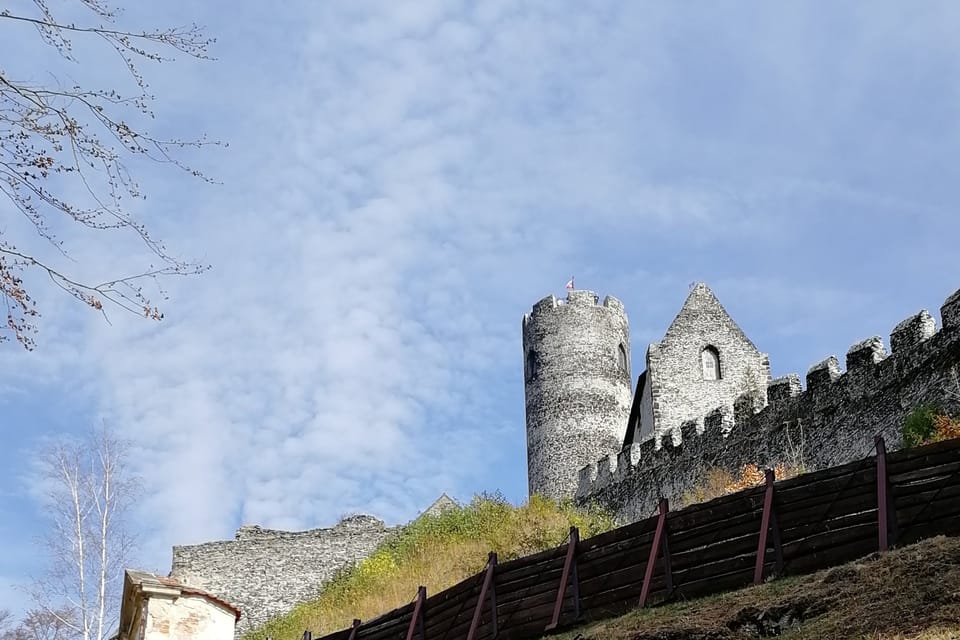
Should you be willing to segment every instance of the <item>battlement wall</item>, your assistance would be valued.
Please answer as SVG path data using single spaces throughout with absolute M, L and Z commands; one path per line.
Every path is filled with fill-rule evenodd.
M 618 299 L 608 294 L 600 304 L 599 297 L 595 292 L 588 290 L 572 290 L 567 293 L 566 299 L 558 298 L 552 294 L 545 297 L 533 305 L 531 312 L 524 315 L 523 320 L 524 328 L 530 322 L 539 318 L 561 313 L 570 308 L 596 307 L 598 309 L 605 309 L 616 315 L 625 316 L 625 309 L 622 302 Z
M 930 403 L 952 411 L 960 411 L 960 289 L 941 306 L 942 328 L 937 332 L 933 317 L 924 309 L 895 326 L 890 337 L 891 352 L 888 356 L 880 337 L 874 336 L 851 346 L 845 356 L 846 371 L 841 371 L 838 359 L 833 355 L 812 366 L 806 374 L 806 390 L 802 389 L 799 375 L 793 374 L 769 381 L 765 406 L 748 393 L 730 406 L 719 407 L 700 419 L 683 423 L 678 441 L 674 434 L 634 444 L 617 454 L 612 454 L 580 469 L 576 497 L 579 504 L 595 503 L 614 511 L 621 522 L 631 522 L 652 514 L 661 495 L 676 504 L 693 488 L 701 484 L 708 469 L 719 468 L 734 472 L 748 463 L 764 467 L 801 464 L 809 472 L 869 455 L 875 435 L 882 434 L 891 448 L 900 447 L 902 423 L 918 404 Z
M 333 527 L 294 532 L 265 529 L 258 526 L 240 526 L 233 540 L 174 547 L 171 576 L 188 585 L 202 588 L 238 607 L 243 612 L 236 628 L 238 636 L 316 595 L 322 585 L 339 571 L 365 558 L 388 536 L 397 530 L 370 516 L 359 515 L 346 518 Z

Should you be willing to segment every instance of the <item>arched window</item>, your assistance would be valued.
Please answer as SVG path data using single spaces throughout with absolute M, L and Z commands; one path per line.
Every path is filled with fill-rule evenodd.
M 528 381 L 533 379 L 536 375 L 537 371 L 537 356 L 535 351 L 532 348 L 527 354 L 525 364 L 525 370 L 526 378 Z
M 625 347 L 622 343 L 618 345 L 617 353 L 619 366 L 623 371 L 627 371 L 628 367 L 628 356 Z
M 721 380 L 721 370 L 719 354 L 717 350 L 711 346 L 706 346 L 701 353 L 701 364 L 703 380 Z

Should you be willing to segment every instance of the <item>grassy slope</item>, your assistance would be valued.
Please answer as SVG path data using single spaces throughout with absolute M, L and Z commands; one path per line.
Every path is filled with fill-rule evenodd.
M 613 521 L 603 513 L 586 513 L 536 497 L 521 507 L 514 507 L 498 497 L 476 497 L 468 507 L 448 511 L 438 516 L 420 518 L 403 529 L 402 534 L 390 539 L 357 566 L 343 573 L 330 582 L 316 600 L 299 605 L 292 611 L 244 635 L 244 640 L 260 640 L 268 636 L 276 640 L 300 640 L 305 629 L 317 636 L 348 627 L 353 618 L 370 619 L 412 601 L 420 584 L 426 586 L 428 595 L 436 593 L 482 570 L 489 551 L 496 551 L 501 562 L 557 546 L 567 538 L 570 526 L 578 526 L 582 537 L 588 537 L 612 528 Z
M 758 626 L 766 626 L 765 635 L 776 635 L 787 640 L 837 639 L 936 640 L 960 640 L 960 538 L 938 537 L 879 556 L 873 556 L 814 574 L 772 581 L 760 586 L 702 599 L 645 610 L 636 610 L 621 617 L 579 628 L 556 636 L 555 640 L 737 640 L 759 637 Z M 766 625 L 757 625 L 757 619 L 767 620 Z M 777 626 L 782 634 L 771 633 Z

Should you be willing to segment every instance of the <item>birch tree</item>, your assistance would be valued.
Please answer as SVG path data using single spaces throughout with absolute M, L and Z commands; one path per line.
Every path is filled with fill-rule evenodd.
M 198 26 L 157 28 L 128 25 L 118 7 L 105 0 L 65 0 L 54 5 L 47 0 L 7 3 L 0 0 L 0 41 L 24 43 L 18 55 L 0 62 L 0 313 L 6 310 L 6 320 L 0 323 L 0 341 L 12 338 L 28 349 L 34 348 L 39 312 L 35 288 L 46 282 L 100 313 L 120 309 L 159 321 L 163 314 L 143 285 L 167 276 L 196 274 L 205 268 L 173 255 L 135 215 L 136 204 L 145 197 L 130 168 L 141 159 L 153 160 L 205 180 L 204 174 L 182 161 L 182 152 L 209 144 L 204 138 L 172 138 L 151 134 L 154 99 L 141 67 L 167 61 L 177 54 L 206 59 L 212 42 Z M 148 261 L 123 273 L 104 274 L 95 280 L 73 258 L 76 242 L 93 243 L 108 232 L 126 234 L 145 248 Z M 114 64 L 107 87 L 102 85 L 103 70 Z M 116 239 L 103 237 L 103 249 Z M 162 289 L 150 288 L 162 296 Z
M 46 510 L 50 525 L 45 540 L 49 556 L 49 571 L 35 584 L 34 597 L 42 613 L 52 618 L 73 637 L 85 640 L 104 640 L 117 624 L 122 585 L 122 574 L 131 553 L 133 541 L 127 528 L 126 517 L 138 490 L 138 481 L 127 467 L 127 445 L 106 428 L 95 431 L 82 441 L 62 441 L 52 444 L 42 458 L 42 481 L 46 491 Z

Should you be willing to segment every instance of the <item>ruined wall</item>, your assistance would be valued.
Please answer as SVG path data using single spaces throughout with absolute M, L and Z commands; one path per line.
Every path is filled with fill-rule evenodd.
M 652 401 L 642 414 L 639 432 L 632 440 L 637 443 L 650 438 L 660 439 L 669 434 L 679 441 L 681 424 L 687 420 L 700 418 L 717 406 L 732 403 L 735 398 L 749 390 L 757 390 L 757 401 L 761 407 L 765 401 L 765 389 L 770 377 L 769 358 L 756 348 L 725 310 L 710 289 L 704 283 L 698 283 L 693 289 L 662 340 L 649 346 L 647 354 L 647 383 L 650 387 Z M 705 379 L 701 358 L 703 351 L 709 348 L 719 355 L 720 379 Z
M 370 516 L 348 517 L 331 528 L 294 532 L 268 530 L 255 526 L 243 526 L 237 532 L 235 540 L 174 547 L 171 576 L 184 584 L 204 589 L 238 607 L 243 612 L 236 629 L 239 635 L 290 609 L 296 604 L 317 595 L 320 586 L 339 570 L 365 558 L 395 529 L 386 527 L 383 522 Z
M 629 416 L 631 397 L 629 361 L 630 348 L 628 323 L 622 302 L 609 296 L 600 305 L 594 292 L 583 290 L 569 291 L 566 302 L 549 296 L 539 301 L 523 319 L 523 343 L 529 492 L 555 498 L 572 498 L 576 490 L 578 469 L 606 453 L 618 451 L 622 445 L 623 431 Z
M 900 429 L 907 415 L 917 404 L 932 403 L 951 411 L 960 411 L 960 289 L 941 306 L 943 328 L 937 332 L 931 315 L 924 310 L 898 324 L 890 336 L 892 354 L 887 356 L 881 339 L 876 336 L 852 346 L 846 356 L 846 372 L 841 373 L 837 359 L 832 356 L 810 368 L 806 377 L 806 390 L 801 390 L 800 377 L 794 373 L 768 383 L 768 406 L 759 410 L 750 398 L 714 410 L 703 419 L 704 430 L 699 435 L 697 421 L 687 421 L 681 428 L 681 442 L 677 446 L 669 435 L 637 444 L 581 469 L 576 501 L 581 504 L 596 503 L 614 511 L 621 522 L 631 522 L 651 515 L 661 495 L 676 504 L 688 490 L 701 483 L 708 468 L 720 467 L 734 472 L 748 462 L 767 467 L 800 463 L 810 471 L 851 461 L 872 454 L 875 434 L 882 434 L 891 450 L 901 446 Z

